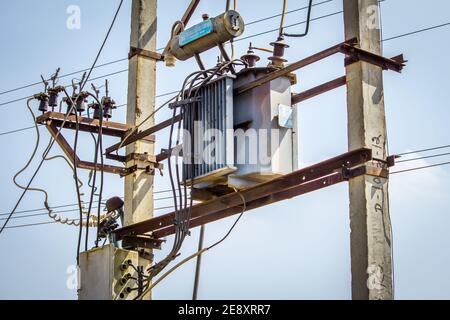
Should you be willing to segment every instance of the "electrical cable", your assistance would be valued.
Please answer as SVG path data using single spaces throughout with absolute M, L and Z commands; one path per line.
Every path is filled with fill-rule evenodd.
M 397 155 L 401 157 L 408 155 L 414 154 L 427 152 L 432 151 L 440 150 L 450 148 L 450 145 L 444 145 L 442 146 L 434 147 L 430 148 L 413 151 L 410 151 L 398 154 Z
M 309 32 L 310 26 L 311 16 L 313 0 L 309 0 L 309 4 L 308 9 L 306 27 L 304 33 L 300 34 L 294 34 L 284 33 L 283 31 L 282 35 L 288 37 L 294 37 L 298 38 L 307 36 Z M 287 0 L 283 0 L 285 1 Z
M 99 105 L 100 114 L 99 117 L 100 118 L 99 123 L 98 136 L 97 141 L 100 151 L 100 186 L 99 190 L 97 214 L 97 218 L 98 224 L 100 221 L 101 209 L 101 205 L 103 193 L 104 185 L 104 168 L 103 145 L 103 127 L 104 107 L 102 103 L 95 95 L 89 94 L 89 95 L 96 100 Z M 98 247 L 98 245 L 100 238 L 99 232 L 99 228 L 97 228 L 97 237 L 95 243 L 95 247 Z M 87 242 L 86 245 L 87 247 Z
M 0 93 L 0 95 L 23 89 L 37 85 L 41 84 L 41 80 L 40 82 L 33 83 L 16 88 L 5 91 Z M 246 24 L 248 26 L 266 21 L 280 16 L 280 14 L 276 14 L 278 15 L 274 15 L 256 20 L 251 21 Z M 94 69 L 124 61 L 128 61 L 128 57 L 119 59 L 102 64 L 95 67 Z M 85 72 L 90 69 L 83 69 L 77 71 L 65 74 L 58 77 L 61 78 L 71 76 Z M 103 78 L 120 73 L 128 72 L 128 68 L 111 74 L 105 75 L 92 79 L 90 81 L 97 80 Z M 12 103 L 25 100 L 30 97 L 25 97 L 0 104 L 0 106 L 6 105 Z M 309 7 L 302 7 L 286 12 L 286 15 L 307 9 Z M 313 5 L 314 6 L 318 6 L 326 4 L 335 0 L 326 0 Z M 156 51 L 161 51 L 166 48 L 160 48 Z M 173 94 L 177 92 L 175 92 L 164 94 L 165 95 Z
M 20 211 L 16 211 L 15 214 L 30 213 L 39 211 L 46 210 L 46 208 L 35 208 L 37 209 L 32 209 Z M 51 208 L 52 210 L 55 209 L 65 208 L 74 206 L 78 206 L 78 203 L 74 203 L 76 204 L 69 204 L 56 206 L 52 206 Z M 159 201 L 173 199 L 172 197 L 164 197 L 162 198 L 157 198 L 153 200 L 155 201 Z M 158 194 L 170 192 L 172 190 L 166 190 L 164 191 L 154 192 L 154 194 Z M 5 216 L 10 215 L 10 212 L 6 213 L 0 213 L 0 216 Z M 125 197 L 119 197 L 122 199 Z M 158 210 L 158 208 L 154 209 L 157 210 Z
M 413 31 L 388 38 L 381 40 L 385 42 L 428 31 L 449 26 L 450 26 L 450 22 L 445 23 L 426 28 Z M 282 15 L 278 14 L 252 21 L 246 24 L 247 26 L 258 23 L 266 21 L 270 19 L 279 17 Z M 23 88 L 26 88 L 40 84 L 41 82 L 34 83 L 6 91 L 1 94 L 4 94 L 10 92 L 19 90 Z M 129 58 L 124 58 L 116 60 L 97 66 L 96 68 L 113 64 L 118 62 L 127 61 Z M 17 99 L 3 103 L 0 103 L 0 106 L 2 106 L 27 99 L 31 97 L 29 96 Z M 98 77 L 93 79 L 99 79 L 103 78 L 120 73 L 128 72 L 128 68 L 111 74 Z M 88 70 L 89 69 L 84 69 L 61 76 L 61 78 L 64 77 L 74 75 Z M 304 7 L 296 9 L 289 11 L 287 11 L 285 15 L 303 10 L 308 9 L 308 7 Z M 254 37 L 276 31 L 279 31 L 279 28 L 267 31 L 253 36 Z M 335 0 L 328 0 L 318 3 L 317 3 L 312 6 L 317 6 L 326 4 Z M 342 13 L 341 11 L 328 15 L 323 17 L 323 18 Z M 284 28 L 288 28 L 297 25 L 305 23 L 306 22 L 301 22 L 293 25 L 287 26 Z M 164 96 L 175 93 L 177 92 L 172 92 L 161 96 Z M 165 48 L 160 48 L 156 50 L 159 51 L 163 50 Z M 311 19 L 312 22 L 319 19 Z M 244 40 L 249 38 L 247 36 Z M 384 2 L 383 0 L 378 2 Z M 240 39 L 235 40 L 239 41 Z
M 28 185 L 27 187 L 23 186 L 17 182 L 17 177 L 21 175 L 25 171 L 26 171 L 31 164 L 35 157 L 39 147 L 40 141 L 40 133 L 38 125 L 36 123 L 36 117 L 29 103 L 35 98 L 31 98 L 27 100 L 27 107 L 33 119 L 35 125 L 36 133 L 36 140 L 34 148 L 32 153 L 30 157 L 25 166 L 21 169 L 14 175 L 13 180 L 14 184 L 19 188 L 25 191 L 27 190 L 32 191 L 40 192 L 44 194 L 45 198 L 44 202 L 45 206 L 49 213 L 51 213 L 48 204 L 48 195 L 47 191 L 39 188 L 32 188 Z M 10 216 L 6 220 L 5 225 L 8 223 L 12 215 L 8 215 Z
M 76 106 L 72 105 L 71 109 L 66 116 L 52 142 L 44 152 L 44 155 L 42 159 L 27 185 L 13 209 L 9 217 L 10 218 L 14 213 L 17 209 L 19 205 L 22 201 L 28 189 L 31 185 L 41 168 L 44 162 L 46 157 L 50 151 L 61 131 L 66 123 L 71 110 Z M 95 60 L 97 61 L 105 44 L 115 22 L 119 11 L 124 0 L 121 0 L 119 7 L 113 20 L 103 43 Z M 90 74 L 92 73 L 92 69 L 94 68 L 96 63 L 94 63 L 91 68 L 85 80 L 85 83 L 81 85 L 80 92 L 82 92 L 84 85 L 89 79 Z M 0 234 L 2 234 L 9 221 L 8 219 L 4 224 L 0 230 Z M 77 97 L 75 100 L 79 99 Z M 46 203 L 46 207 L 48 206 Z
M 435 158 L 440 157 L 446 156 L 450 156 L 450 153 L 442 153 L 444 154 L 439 154 L 435 155 L 427 156 L 416 158 L 409 159 L 397 161 L 396 160 L 396 164 L 402 163 L 411 162 L 422 160 Z
M 100 128 L 98 131 L 98 136 L 97 140 L 93 134 L 92 135 L 92 136 L 95 142 L 94 166 L 94 170 L 90 172 L 90 181 L 92 176 L 92 185 L 90 185 L 91 189 L 90 194 L 89 204 L 87 218 L 88 223 L 90 219 L 90 214 L 91 212 L 94 199 L 94 195 L 97 189 L 96 187 L 97 169 L 98 158 L 100 137 Z M 90 226 L 86 226 L 85 243 L 85 251 L 88 251 L 89 227 Z M 103 105 L 99 104 L 97 106 L 103 110 Z M 88 105 L 88 109 L 89 111 L 89 107 Z M 101 115 L 102 117 L 103 119 L 103 115 Z M 101 119 L 99 122 L 100 123 Z
M 72 98 L 67 92 L 65 88 L 64 91 L 73 109 L 75 107 L 75 113 L 74 111 L 75 119 L 75 130 L 73 152 L 73 170 L 77 196 L 79 211 L 79 222 L 80 220 L 79 229 L 78 239 L 77 246 L 77 253 L 76 257 L 77 265 L 79 265 L 83 227 L 82 221 L 83 219 L 83 211 L 82 204 L 81 193 L 78 182 L 78 159 L 77 152 L 79 132 L 79 124 L 78 111 L 75 106 L 77 102 L 78 104 L 80 97 L 83 101 L 85 99 L 82 95 L 83 80 L 85 79 L 85 73 L 81 82 L 80 80 L 80 90 L 74 102 Z
M 161 276 L 152 284 L 146 288 L 142 294 L 135 299 L 139 300 L 143 300 L 141 299 L 149 292 L 166 278 L 179 268 L 188 262 L 197 257 L 219 245 L 227 239 L 234 229 L 244 214 L 247 209 L 246 201 L 244 197 L 240 192 L 236 191 L 241 198 L 243 202 L 243 208 L 241 213 L 227 233 L 224 237 L 212 245 L 195 253 L 188 257 L 184 259 L 177 264 Z
M 14 216 L 10 219 L 12 220 L 14 220 L 32 217 L 46 216 L 49 214 L 45 213 L 40 213 L 36 214 L 26 215 L 18 216 Z M 52 211 L 53 214 L 60 213 L 65 213 L 78 212 L 78 209 L 73 209 L 71 210 L 66 210 L 56 211 Z M 173 206 L 167 206 L 163 207 L 159 207 L 154 209 L 155 211 L 160 210 L 171 209 L 175 207 Z M 0 218 L 0 221 L 2 221 L 6 220 L 6 218 Z M 97 224 L 91 224 L 90 222 L 89 226 L 91 227 Z M 91 208 L 93 209 L 97 209 L 98 207 L 96 206 L 94 207 Z M 56 221 L 54 222 L 61 223 L 60 221 Z M 74 226 L 79 226 L 78 223 Z
M 404 170 L 398 171 L 397 171 L 390 173 L 392 175 L 404 173 L 416 171 L 421 170 L 438 167 L 443 166 L 450 165 L 450 162 L 444 162 L 446 163 L 441 163 L 433 165 L 418 167 Z
M 284 22 L 286 13 L 287 1 L 288 0 L 281 0 L 283 1 L 283 5 L 282 9 L 280 25 L 279 30 L 279 36 L 280 38 L 283 34 L 284 30 Z
M 185 238 L 189 233 L 189 223 L 191 218 L 192 202 L 192 196 L 189 205 L 187 204 L 186 193 L 184 202 L 180 192 L 181 190 L 178 165 L 178 158 L 176 173 L 177 186 L 175 186 L 175 179 L 173 176 L 171 157 L 169 157 L 169 176 L 171 183 L 175 206 L 175 217 L 174 221 L 175 231 L 175 237 L 172 249 L 168 255 L 162 260 L 149 268 L 148 282 L 146 288 L 148 290 L 151 280 L 157 275 L 172 261 L 176 258 Z M 210 82 L 215 75 L 220 75 L 222 71 L 237 61 L 241 62 L 241 60 L 236 60 L 218 64 L 215 68 L 204 70 L 194 72 L 186 77 L 177 99 L 181 98 L 185 99 L 198 97 L 198 94 L 203 85 Z M 174 107 L 170 133 L 169 136 L 169 150 L 172 150 L 172 141 L 174 125 L 173 120 L 176 116 L 177 107 Z M 210 73 L 211 74 L 197 86 L 194 94 L 191 94 L 195 84 L 203 75 Z M 191 178 L 190 185 L 194 185 L 194 167 L 192 164 L 191 169 Z M 195 77 L 190 82 L 190 87 L 187 95 L 185 88 L 191 77 Z M 186 175 L 183 179 L 184 189 L 187 186 Z M 187 106 L 181 106 L 180 110 L 182 118 L 184 117 L 182 110 Z M 194 157 L 194 153 L 191 151 L 191 161 Z M 177 144 L 180 137 L 177 135 Z M 178 125 L 180 130 L 181 120 Z M 192 120 L 197 116 L 193 115 Z M 191 148 L 194 146 L 191 143 Z
M 198 297 L 198 290 L 200 278 L 201 266 L 202 255 L 198 255 L 197 258 L 195 273 L 194 279 L 193 296 L 192 301 L 196 301 Z M 202 225 L 200 231 L 198 246 L 198 252 L 202 251 L 203 250 L 203 246 L 205 230 L 205 225 Z

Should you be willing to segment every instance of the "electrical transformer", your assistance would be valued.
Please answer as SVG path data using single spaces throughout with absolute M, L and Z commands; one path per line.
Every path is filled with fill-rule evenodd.
M 234 75 L 225 75 L 201 88 L 194 107 L 187 108 L 184 124 L 185 136 L 183 141 L 184 165 L 184 176 L 187 181 L 192 181 L 195 189 L 213 190 L 218 188 L 243 189 L 275 178 L 297 170 L 297 115 L 295 106 L 291 106 L 291 94 L 292 78 L 288 76 L 278 78 L 272 81 L 237 95 L 233 90 L 268 74 L 269 68 L 246 68 Z

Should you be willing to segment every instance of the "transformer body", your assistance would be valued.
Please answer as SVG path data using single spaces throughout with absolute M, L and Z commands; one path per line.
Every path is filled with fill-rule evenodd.
M 281 77 L 276 79 L 234 97 L 235 154 L 235 165 L 237 170 L 229 176 L 228 185 L 237 188 L 245 188 L 292 172 L 297 169 L 297 116 L 296 107 L 291 105 L 291 91 L 292 79 L 288 77 Z M 248 68 L 241 71 L 237 76 L 235 83 L 236 88 L 258 79 L 267 74 L 268 68 Z
M 247 188 L 292 172 L 297 170 L 298 157 L 297 152 L 297 114 L 295 106 L 291 106 L 291 92 L 292 78 L 287 76 L 278 78 L 239 95 L 234 94 L 234 89 L 258 79 L 267 74 L 268 68 L 246 68 L 237 74 L 223 76 L 201 88 L 198 94 L 198 100 L 185 108 L 186 112 L 184 124 L 183 155 L 184 164 L 183 169 L 184 177 L 188 184 L 193 184 L 195 189 L 222 189 L 226 186 L 229 190 Z

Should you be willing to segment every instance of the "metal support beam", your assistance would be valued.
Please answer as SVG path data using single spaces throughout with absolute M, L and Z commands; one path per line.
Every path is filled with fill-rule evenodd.
M 78 156 L 74 159 L 74 151 L 72 147 L 62 134 L 59 131 L 58 126 L 51 124 L 46 126 L 50 133 L 55 139 L 58 144 L 68 159 L 75 165 L 75 160 L 76 158 L 76 162 L 77 168 L 88 170 L 92 170 L 96 169 L 100 172 L 101 166 L 100 164 L 95 165 L 94 163 L 86 161 L 82 161 Z M 121 176 L 126 176 L 134 172 L 134 169 L 108 165 L 103 165 L 103 171 L 107 173 L 117 174 Z
M 56 127 L 60 127 L 65 120 L 64 129 L 76 130 L 76 117 L 73 115 L 66 118 L 66 114 L 57 112 L 48 112 L 36 118 L 36 123 L 44 125 L 51 125 Z M 108 136 L 123 138 L 131 128 L 131 126 L 125 124 L 107 121 L 103 121 L 102 125 L 103 135 Z M 99 120 L 80 116 L 78 117 L 79 131 L 86 132 L 97 133 L 99 129 Z
M 235 89 L 235 94 L 240 94 L 264 84 L 280 77 L 284 76 L 297 70 L 329 57 L 335 54 L 340 52 L 341 48 L 345 43 L 341 43 L 339 44 L 324 50 L 316 54 L 301 60 L 293 63 L 286 67 L 275 71 L 270 73 L 263 77 L 252 82 Z M 355 44 L 357 40 L 355 38 L 347 41 L 346 44 Z
M 340 52 L 344 54 L 349 58 L 347 60 L 354 62 L 357 61 L 364 61 L 374 65 L 382 67 L 383 70 L 392 70 L 400 73 L 406 62 L 401 55 L 391 59 L 378 55 L 366 50 L 356 47 L 359 38 L 355 37 L 344 42 L 324 50 L 314 55 L 293 63 L 286 67 L 270 73 L 254 81 L 235 89 L 235 94 L 241 94 L 280 77 L 285 76 L 297 70 L 329 57 Z
M 241 195 L 246 199 L 248 211 L 249 210 L 279 201 L 288 199 L 317 189 L 328 185 L 333 181 L 343 181 L 343 179 L 327 180 L 331 176 L 335 174 L 336 172 L 340 174 L 344 168 L 352 168 L 365 163 L 372 159 L 370 150 L 366 149 L 359 149 L 325 161 L 310 167 L 305 168 L 274 180 L 240 191 Z M 240 195 L 236 193 L 232 193 L 221 197 L 192 207 L 191 214 L 192 220 L 190 226 L 197 226 L 224 218 L 242 211 L 242 199 Z M 117 240 L 121 239 L 125 236 L 134 236 L 151 232 L 155 238 L 171 234 L 174 230 L 173 224 L 175 213 L 167 214 L 116 230 L 114 233 Z M 325 179 L 323 182 L 318 179 Z
M 338 78 L 331 81 L 315 87 L 305 91 L 298 94 L 294 94 L 292 97 L 292 105 L 294 105 L 312 98 L 329 91 L 333 90 L 342 86 L 346 85 L 346 77 L 344 76 L 339 78 Z
M 166 120 L 166 121 L 161 122 L 156 125 L 152 126 L 149 128 L 136 133 L 128 137 L 126 140 L 116 144 L 106 149 L 106 153 L 111 153 L 116 151 L 120 149 L 121 147 L 125 147 L 131 144 L 155 133 L 161 130 L 170 126 L 171 126 L 172 122 L 176 123 L 180 121 L 182 116 L 178 115 L 175 118 Z

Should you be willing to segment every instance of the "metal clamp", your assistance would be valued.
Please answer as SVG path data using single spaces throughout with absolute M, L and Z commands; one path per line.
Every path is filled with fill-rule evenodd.
M 149 236 L 127 236 L 123 238 L 123 244 L 125 249 L 134 249 L 139 248 L 152 249 L 156 249 L 160 250 L 162 246 L 162 244 L 166 241 L 158 239 L 155 239 Z
M 200 102 L 201 101 L 201 97 L 196 97 L 194 98 L 190 98 L 182 100 L 172 103 L 169 104 L 169 108 L 172 109 L 179 108 L 177 107 L 189 105 L 196 102 Z
M 364 165 L 353 169 L 345 168 L 342 170 L 342 174 L 345 180 L 349 180 L 360 176 L 367 175 L 381 178 L 388 179 L 389 177 L 389 170 L 383 168 L 379 168 L 371 166 Z

